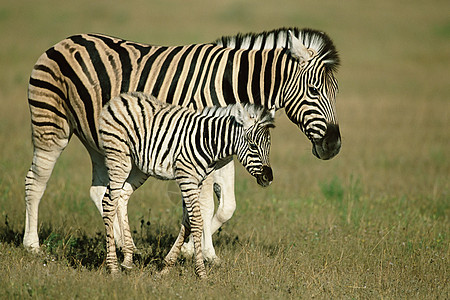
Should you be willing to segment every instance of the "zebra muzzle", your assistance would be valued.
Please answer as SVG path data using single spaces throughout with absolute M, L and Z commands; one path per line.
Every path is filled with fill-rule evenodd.
M 332 158 L 338 154 L 340 150 L 341 146 L 341 138 L 339 128 L 339 126 L 334 124 L 327 124 L 327 129 L 325 135 L 322 139 L 311 139 L 313 145 L 312 149 L 312 153 L 318 158 L 323 160 L 327 160 Z
M 272 169 L 268 166 L 263 166 L 262 168 L 262 172 L 256 176 L 257 180 L 257 183 L 262 186 L 265 187 L 269 186 L 273 180 L 273 174 Z

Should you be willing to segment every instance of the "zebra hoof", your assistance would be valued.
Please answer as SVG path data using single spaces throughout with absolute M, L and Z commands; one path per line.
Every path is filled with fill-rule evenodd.
M 107 271 L 113 276 L 117 276 L 120 272 L 119 267 L 117 263 L 113 263 L 115 264 L 107 265 Z
M 170 269 L 170 267 L 164 267 L 162 270 L 156 273 L 157 277 L 160 278 L 167 275 L 169 273 Z
M 220 260 L 216 255 L 216 254 L 213 247 L 212 249 L 203 249 L 202 251 L 203 257 L 206 262 L 211 265 L 215 265 L 220 264 Z
M 208 277 L 206 273 L 206 271 L 202 271 L 204 272 L 200 272 L 196 275 L 198 275 L 199 279 L 204 280 L 206 280 Z
M 127 263 L 123 262 L 121 265 L 124 270 L 130 270 L 134 268 L 134 264 L 132 263 Z
M 38 246 L 36 247 L 35 245 L 34 247 L 28 246 L 23 247 L 30 253 L 38 255 L 43 253 L 40 247 Z
M 23 243 L 24 248 L 29 252 L 32 253 L 37 254 L 41 253 L 41 249 L 39 243 L 39 239 L 33 240 L 29 238 L 24 238 Z
M 207 259 L 207 263 L 211 265 L 211 266 L 220 267 L 222 264 L 222 260 L 218 257 L 216 256 L 211 259 Z
M 108 270 L 110 275 L 110 276 L 114 277 L 118 277 L 120 273 L 118 268 L 116 269 L 112 269 Z
M 184 243 L 181 248 L 181 255 L 186 258 L 192 258 L 192 257 L 194 254 L 194 247 L 193 243 L 187 242 L 188 243 Z

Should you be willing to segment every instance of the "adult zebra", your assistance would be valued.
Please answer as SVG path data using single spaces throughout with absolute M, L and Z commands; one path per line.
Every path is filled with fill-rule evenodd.
M 184 107 L 172 105 L 158 101 L 153 97 L 136 92 L 122 94 L 108 102 L 101 112 L 99 125 L 100 147 L 105 155 L 109 178 L 109 195 L 103 202 L 103 215 L 106 231 L 107 256 L 106 261 L 108 269 L 115 273 L 118 269 L 112 225 L 121 191 L 134 165 L 146 175 L 168 180 L 175 179 L 179 185 L 182 195 L 185 212 L 179 235 L 174 245 L 165 260 L 167 269 L 175 263 L 184 240 L 192 232 L 195 250 L 196 272 L 201 278 L 206 276 L 201 247 L 201 239 L 203 223 L 198 196 L 204 180 L 210 173 L 221 167 L 223 160 L 235 155 L 251 175 L 255 177 L 261 186 L 268 186 L 273 179 L 269 161 L 270 141 L 269 128 L 273 127 L 275 109 L 269 110 L 246 103 L 245 108 L 239 103 L 225 107 L 205 108 L 203 112 L 196 112 Z M 123 266 L 131 269 L 133 247 L 129 228 L 125 237 Z
M 101 213 L 101 204 L 108 182 L 103 152 L 99 149 L 98 130 L 98 121 L 101 108 L 112 98 L 126 91 L 142 91 L 155 96 L 160 100 L 195 108 L 207 106 L 223 106 L 229 103 L 246 102 L 260 104 L 266 107 L 284 108 L 289 119 L 296 124 L 312 142 L 314 155 L 322 159 L 328 159 L 336 155 L 340 148 L 340 134 L 335 112 L 335 100 L 337 85 L 334 73 L 339 63 L 338 54 L 330 38 L 323 32 L 307 29 L 290 28 L 223 39 L 231 41 L 235 48 L 222 47 L 218 43 L 170 47 L 152 46 L 96 34 L 75 35 L 60 42 L 46 51 L 37 61 L 30 77 L 28 93 L 32 125 L 32 137 L 34 148 L 32 164 L 25 181 L 26 219 L 24 241 L 24 246 L 33 249 L 40 249 L 37 229 L 38 207 L 57 158 L 67 145 L 73 133 L 78 136 L 90 154 L 92 165 L 92 184 L 89 194 Z M 216 257 L 211 238 L 212 233 L 231 217 L 235 209 L 234 186 L 234 164 L 230 162 L 220 170 L 215 172 L 204 183 L 200 197 L 208 199 L 210 204 L 202 208 L 203 217 L 206 221 L 204 228 L 204 256 L 212 260 Z M 134 167 L 125 187 L 125 194 L 130 193 L 145 181 L 146 176 Z M 213 185 L 218 188 L 220 201 L 217 211 L 213 216 Z M 124 203 L 120 200 L 118 214 L 125 218 L 126 212 Z M 115 223 L 115 237 L 122 237 L 121 224 Z M 239 49 L 240 47 L 260 49 Z M 269 49 L 262 49 L 273 44 Z

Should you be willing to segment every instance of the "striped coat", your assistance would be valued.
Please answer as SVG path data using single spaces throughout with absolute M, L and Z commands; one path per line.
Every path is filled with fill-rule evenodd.
M 256 103 L 268 108 L 284 108 L 289 119 L 297 125 L 311 141 L 314 155 L 322 159 L 328 159 L 336 155 L 340 148 L 340 135 L 335 112 L 335 100 L 337 85 L 334 73 L 339 63 L 337 52 L 331 40 L 325 33 L 308 29 L 284 28 L 268 32 L 224 37 L 213 43 L 171 47 L 147 45 L 98 34 L 86 34 L 76 35 L 63 40 L 43 53 L 34 66 L 29 82 L 28 97 L 31 115 L 33 145 L 34 149 L 32 163 L 25 180 L 26 219 L 23 246 L 36 250 L 40 248 L 37 230 L 39 204 L 56 161 L 75 133 L 89 152 L 92 163 L 92 184 L 89 194 L 101 213 L 102 201 L 109 180 L 103 154 L 99 148 L 98 122 L 101 109 L 109 100 L 123 92 L 140 91 L 157 96 L 162 101 L 196 109 L 208 106 L 223 106 L 230 103 Z M 210 235 L 232 216 L 236 205 L 234 195 L 234 165 L 230 163 L 223 168 L 213 173 L 210 180 L 203 185 L 205 197 L 210 199 L 208 214 L 214 214 L 213 187 L 220 199 L 216 214 L 211 216 L 211 223 L 205 225 L 205 240 L 207 259 L 214 259 L 215 254 Z M 135 168 L 126 184 L 127 194 L 136 189 L 146 180 L 145 174 Z M 115 231 L 118 244 L 123 243 L 120 237 L 123 230 L 120 222 L 115 221 Z M 126 207 L 119 201 L 118 215 L 126 219 Z
M 128 93 L 112 99 L 103 109 L 99 120 L 100 146 L 105 155 L 109 178 L 110 198 L 103 202 L 103 214 L 107 235 L 107 267 L 114 272 L 118 270 L 112 226 L 118 203 L 125 182 L 130 175 L 133 164 L 146 175 L 166 180 L 175 179 L 180 187 L 188 218 L 183 221 L 179 237 L 166 259 L 167 266 L 172 266 L 178 255 L 182 243 L 191 231 L 193 235 L 196 261 L 196 272 L 201 277 L 206 276 L 201 249 L 201 239 L 203 224 L 198 197 L 202 183 L 211 172 L 221 167 L 221 162 L 234 154 L 252 176 L 256 177 L 260 185 L 267 186 L 273 179 L 269 161 L 270 139 L 269 128 L 273 126 L 274 111 L 270 112 L 252 105 L 243 106 L 238 104 L 223 108 L 205 109 L 202 114 L 180 106 L 175 106 L 160 102 L 153 97 L 140 93 Z M 132 249 L 131 236 L 127 236 L 123 250 L 125 254 L 123 266 L 132 267 Z

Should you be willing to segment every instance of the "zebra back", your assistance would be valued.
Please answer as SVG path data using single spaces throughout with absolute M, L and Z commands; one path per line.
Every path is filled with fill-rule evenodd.
M 28 94 L 32 121 L 32 132 L 34 146 L 41 149 L 52 149 L 58 142 L 53 137 L 65 140 L 74 132 L 88 148 L 95 150 L 99 149 L 98 134 L 98 118 L 102 107 L 112 98 L 124 92 L 138 91 L 153 95 L 162 101 L 196 109 L 208 106 L 223 106 L 237 102 L 258 104 L 266 107 L 285 108 L 288 116 L 307 136 L 313 143 L 326 137 L 329 124 L 336 125 L 334 98 L 337 87 L 333 72 L 339 63 L 337 53 L 331 40 L 323 33 L 307 29 L 283 28 L 274 31 L 225 37 L 214 43 L 170 47 L 146 45 L 98 34 L 82 34 L 67 38 L 46 51 L 37 62 L 31 75 Z M 299 45 L 315 54 L 299 63 L 290 32 L 299 37 Z M 330 152 L 320 145 L 321 150 L 331 153 L 322 155 L 323 158 L 336 154 L 340 146 L 340 136 L 333 135 L 336 146 Z
M 260 174 L 263 165 L 269 166 L 270 135 L 267 128 L 273 127 L 274 117 L 274 111 L 268 111 L 261 107 L 247 104 L 244 108 L 240 103 L 221 108 L 213 109 L 208 108 L 197 112 L 184 107 L 172 105 L 159 101 L 155 97 L 141 93 L 126 93 L 114 98 L 103 108 L 100 118 L 100 132 L 102 148 L 107 157 L 114 156 L 123 157 L 112 161 L 117 162 L 130 157 L 138 168 L 145 173 L 163 179 L 174 179 L 174 170 L 178 157 L 185 156 L 182 165 L 192 165 L 193 170 L 205 170 L 212 164 L 236 153 L 239 159 L 253 176 Z M 251 150 L 249 143 L 256 148 Z

